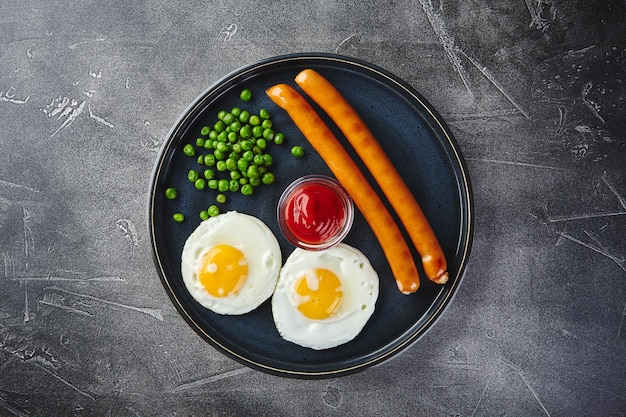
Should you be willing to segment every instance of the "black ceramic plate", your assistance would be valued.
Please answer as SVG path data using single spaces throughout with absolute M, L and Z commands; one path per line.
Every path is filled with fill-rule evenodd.
M 387 71 L 351 58 L 324 54 L 297 54 L 277 57 L 240 69 L 221 79 L 199 96 L 176 123 L 161 151 L 154 169 L 149 196 L 148 218 L 154 261 L 164 287 L 180 314 L 195 331 L 218 350 L 252 368 L 278 375 L 305 378 L 332 377 L 356 372 L 391 357 L 419 338 L 441 314 L 457 288 L 467 261 L 471 244 L 473 215 L 471 190 L 467 173 L 459 148 L 440 116 L 413 88 Z M 304 68 L 313 68 L 329 79 L 353 105 L 376 136 L 420 203 L 441 243 L 448 261 L 450 278 L 445 286 L 436 285 L 424 278 L 419 291 L 409 296 L 400 294 L 378 243 L 358 209 L 352 230 L 344 241 L 365 253 L 380 276 L 380 292 L 375 312 L 361 333 L 351 342 L 332 349 L 316 351 L 284 341 L 279 335 L 272 320 L 270 299 L 253 312 L 239 316 L 221 316 L 201 307 L 185 289 L 180 272 L 180 257 L 185 240 L 200 222 L 199 212 L 215 202 L 214 190 L 197 191 L 187 179 L 188 170 L 197 166 L 195 159 L 182 154 L 184 144 L 195 142 L 202 126 L 215 123 L 218 110 L 239 106 L 252 112 L 264 108 L 270 110 L 276 131 L 284 132 L 286 139 L 282 145 L 271 144 L 269 152 L 274 156 L 276 181 L 273 185 L 259 187 L 253 196 L 232 195 L 221 211 L 234 210 L 259 217 L 274 231 L 281 246 L 284 261 L 294 248 L 280 233 L 276 218 L 276 207 L 280 194 L 291 181 L 306 174 L 332 174 L 285 113 L 271 102 L 263 91 L 276 83 L 293 83 L 295 75 Z M 290 155 L 290 148 L 299 144 L 306 149 L 306 156 L 300 160 Z M 243 87 L 252 90 L 253 100 L 244 104 L 238 97 Z M 166 200 L 163 190 L 175 186 L 180 196 L 175 200 Z M 174 212 L 184 212 L 186 220 L 179 224 L 171 220 Z M 345 137 L 325 118 L 340 140 L 345 143 Z

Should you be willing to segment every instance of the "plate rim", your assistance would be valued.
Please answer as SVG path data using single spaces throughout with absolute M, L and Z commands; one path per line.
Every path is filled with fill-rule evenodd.
M 386 69 L 360 59 L 332 53 L 312 52 L 300 52 L 273 56 L 240 67 L 219 78 L 205 89 L 182 111 L 168 132 L 158 152 L 150 175 L 147 210 L 148 229 L 150 241 L 151 255 L 161 282 L 170 300 L 186 323 L 204 340 L 217 350 L 236 361 L 253 369 L 278 376 L 307 379 L 330 378 L 352 374 L 370 367 L 381 364 L 407 348 L 427 333 L 448 307 L 455 296 L 463 278 L 470 256 L 473 241 L 475 217 L 473 191 L 466 163 L 460 151 L 460 147 L 449 127 L 434 107 L 411 85 Z M 399 87 L 416 100 L 443 135 L 448 143 L 458 169 L 454 176 L 460 177 L 460 207 L 461 227 L 457 249 L 461 248 L 457 273 L 440 291 L 448 288 L 442 299 L 437 299 L 437 305 L 431 304 L 427 311 L 436 307 L 425 322 L 416 330 L 409 328 L 401 337 L 395 338 L 401 342 L 393 345 L 394 340 L 380 349 L 383 353 L 373 352 L 369 354 L 370 358 L 352 365 L 329 370 L 307 371 L 288 369 L 258 362 L 235 351 L 216 340 L 194 319 L 176 296 L 164 269 L 163 263 L 158 253 L 155 236 L 154 207 L 158 175 L 164 167 L 165 159 L 177 133 L 189 118 L 197 116 L 194 111 L 209 95 L 231 79 L 269 67 L 289 62 L 307 61 L 308 60 L 335 62 L 361 68 L 369 73 L 374 73 Z

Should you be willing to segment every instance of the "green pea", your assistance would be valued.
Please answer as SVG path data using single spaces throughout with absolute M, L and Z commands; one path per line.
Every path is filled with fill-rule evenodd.
M 204 156 L 204 163 L 205 165 L 210 167 L 215 165 L 216 161 L 216 159 L 215 155 L 211 154 L 208 154 Z
M 225 194 L 221 193 L 218 193 L 216 197 L 216 202 L 222 204 L 224 204 L 225 203 L 227 199 Z
M 244 140 L 240 142 L 241 146 L 241 148 L 245 151 L 251 150 L 252 149 L 254 145 L 253 141 L 249 140 Z
M 198 178 L 194 183 L 195 188 L 199 190 L 203 190 L 205 188 L 206 184 L 206 182 L 204 178 Z
M 264 165 L 265 161 L 265 160 L 261 154 L 255 154 L 253 158 L 253 163 L 256 165 Z
M 304 156 L 304 148 L 301 146 L 297 145 L 292 147 L 291 152 L 292 155 L 297 158 L 300 158 Z
M 264 163 L 263 165 L 266 167 L 271 167 L 273 164 L 273 157 L 269 154 L 265 154 L 263 155 Z
M 250 113 L 246 110 L 244 110 L 240 113 L 239 118 L 240 122 L 243 123 L 248 123 L 249 117 L 250 117 Z
M 235 106 L 235 107 L 232 108 L 231 112 L 235 117 L 239 117 L 242 111 L 241 108 Z
M 216 169 L 221 172 L 222 171 L 226 171 L 226 162 L 223 160 L 218 160 L 216 164 Z
M 235 116 L 231 113 L 226 113 L 222 119 L 221 119 L 226 125 L 230 125 L 235 120 Z
M 259 174 L 257 165 L 250 165 L 246 171 L 246 173 L 247 177 L 251 179 L 254 178 L 258 178 Z
M 236 132 L 232 131 L 229 133 L 228 134 L 227 138 L 229 143 L 234 143 L 238 141 L 238 135 Z
M 196 140 L 196 146 L 201 147 L 205 146 L 204 145 L 205 139 L 201 137 L 198 137 Z
M 268 173 L 268 168 L 264 166 L 259 166 L 258 170 L 260 175 L 265 174 L 267 171 Z
M 266 172 L 262 177 L 262 183 L 267 185 L 272 184 L 275 180 L 275 176 L 274 174 L 270 172 Z
M 192 156 L 191 157 L 195 156 L 195 149 L 192 144 L 188 144 L 183 147 L 183 153 L 188 156 Z
M 262 137 L 264 129 L 259 125 L 252 127 L 252 135 L 254 138 L 258 138 Z
M 251 115 L 249 119 L 249 123 L 253 126 L 256 126 L 261 124 L 261 121 L 259 116 L 255 115 Z
M 226 160 L 226 169 L 229 171 L 233 171 L 237 169 L 237 164 L 235 160 L 230 158 Z
M 239 171 L 243 173 L 246 172 L 247 169 L 249 165 L 249 161 L 245 160 L 243 157 L 238 160 L 237 161 L 237 167 Z
M 208 187 L 213 190 L 217 189 L 218 187 L 218 180 L 216 179 L 210 179 L 208 182 Z
M 252 195 L 254 191 L 254 187 L 252 185 L 248 184 L 244 184 L 241 188 L 241 194 L 247 196 L 248 196 Z
M 217 149 L 215 149 L 213 153 L 214 157 L 218 160 L 222 160 L 226 159 L 226 155 L 225 152 L 221 151 Z
M 241 122 L 240 122 L 237 120 L 236 120 L 230 124 L 230 127 L 233 132 L 239 132 L 242 126 Z
M 254 156 L 254 152 L 251 150 L 247 150 L 242 154 L 242 158 L 248 162 L 254 161 L 253 160 Z
M 218 112 L 217 117 L 220 120 L 222 120 L 227 112 L 224 110 L 222 110 Z
M 224 120 L 218 120 L 214 125 L 214 129 L 219 132 L 223 132 L 225 130 L 226 126 L 225 122 L 222 121 Z
M 259 112 L 259 116 L 263 119 L 268 119 L 270 118 L 270 114 L 268 110 L 264 108 L 261 108 Z
M 266 120 L 263 120 L 261 125 L 263 129 L 267 129 L 272 127 L 273 125 L 272 121 L 268 119 L 264 119 Z
M 275 144 L 279 145 L 283 143 L 284 143 L 284 134 L 282 133 L 276 133 L 274 136 L 274 140 L 273 140 Z
M 249 180 L 249 184 L 255 187 L 259 186 L 261 183 L 261 179 L 260 177 L 256 177 L 254 178 L 250 178 Z
M 260 148 L 262 150 L 266 149 L 267 145 L 267 141 L 265 139 L 261 138 L 260 138 L 256 140 L 256 146 Z
M 202 165 L 203 163 L 204 165 L 204 155 L 199 155 L 197 158 L 197 163 Z
M 229 187 L 229 180 L 223 179 L 219 179 L 218 182 L 217 187 L 218 191 L 223 192 L 224 192 L 228 191 Z
M 229 182 L 229 191 L 234 192 L 238 191 L 240 186 L 239 181 L 236 179 L 231 179 Z
M 208 133 L 208 139 L 212 140 L 216 140 L 219 133 L 217 130 L 213 129 Z
M 210 180 L 214 178 L 216 174 L 214 170 L 210 169 L 206 169 L 205 171 L 204 169 L 203 176 L 206 178 L 204 179 Z
M 275 136 L 275 132 L 270 128 L 266 128 L 268 129 L 264 129 L 263 134 L 262 133 L 263 137 L 264 138 L 272 142 Z
M 228 137 L 228 133 L 225 129 L 224 131 L 222 131 L 218 134 L 217 139 L 218 143 L 221 142 L 226 142 Z M 217 147 L 217 143 L 215 143 L 214 142 L 213 147 Z
M 201 135 L 206 136 L 209 134 L 210 130 L 211 130 L 209 126 L 203 126 L 200 131 Z
M 232 170 L 229 175 L 232 180 L 239 180 L 242 176 L 241 171 L 237 170 Z
M 172 200 L 176 198 L 177 196 L 177 192 L 175 188 L 170 187 L 165 190 L 165 194 L 164 192 L 166 198 Z
M 241 138 L 246 139 L 250 138 L 252 135 L 252 129 L 250 125 L 248 124 L 242 126 L 239 132 L 239 136 L 240 134 Z
M 206 210 L 202 210 L 201 212 L 200 210 L 199 217 L 203 220 L 207 220 L 209 217 L 208 211 Z
M 243 89 L 240 93 L 240 99 L 245 102 L 249 102 L 252 97 L 252 93 L 251 90 L 247 89 Z
M 203 148 L 206 149 L 211 149 L 214 147 L 212 146 L 213 140 L 209 139 L 208 139 L 206 140 L 205 140 Z
M 190 182 L 194 182 L 198 179 L 199 175 L 199 173 L 195 170 L 192 169 L 188 171 L 188 173 L 187 177 Z
M 248 184 L 249 181 L 248 178 L 242 176 L 239 180 L 239 184 L 242 185 Z
M 232 145 L 232 149 L 234 153 L 240 154 L 242 152 L 241 143 L 237 142 Z
M 210 217 L 214 217 L 220 214 L 220 211 L 218 206 L 216 205 L 212 205 L 208 207 L 207 212 Z
M 180 223 L 184 221 L 184 215 L 182 213 L 176 212 L 178 213 L 174 213 L 172 217 L 173 217 L 173 220 L 179 223 Z

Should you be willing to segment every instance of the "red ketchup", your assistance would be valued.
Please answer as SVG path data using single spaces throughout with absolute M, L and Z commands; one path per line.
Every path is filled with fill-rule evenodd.
M 353 216 L 353 208 L 351 200 L 343 188 L 332 178 L 321 176 L 308 176 L 298 179 L 286 189 L 281 198 L 278 209 L 279 223 L 286 237 L 294 244 L 306 249 L 325 249 L 337 243 L 343 239 L 351 227 Z

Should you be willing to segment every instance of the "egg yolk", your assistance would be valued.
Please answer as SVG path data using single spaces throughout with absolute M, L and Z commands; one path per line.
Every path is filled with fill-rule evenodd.
M 200 262 L 200 267 L 198 271 L 198 278 L 202 286 L 212 295 L 216 297 L 224 297 L 238 292 L 246 281 L 248 273 L 248 263 L 243 253 L 230 245 L 221 244 L 213 247 L 205 253 Z
M 337 309 L 341 302 L 343 294 L 339 278 L 332 272 L 326 269 L 316 269 L 299 277 L 295 288 L 297 293 L 300 297 L 301 302 L 298 306 L 299 311 L 305 316 L 309 318 L 318 320 L 330 317 Z

